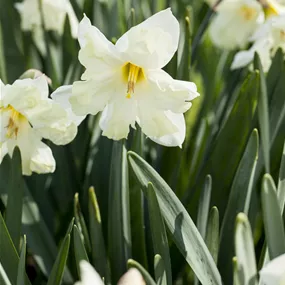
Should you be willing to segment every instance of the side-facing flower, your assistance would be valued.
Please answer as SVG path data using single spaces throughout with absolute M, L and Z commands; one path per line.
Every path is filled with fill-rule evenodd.
M 104 285 L 104 284 L 101 278 L 94 268 L 86 261 L 81 261 L 80 264 L 80 269 L 81 281 L 76 282 L 75 285 Z M 138 270 L 134 268 L 131 268 L 122 276 L 118 283 L 118 285 L 145 285 L 145 283 L 142 276 Z
M 72 118 L 65 106 L 48 98 L 48 86 L 46 78 L 43 75 L 35 79 L 27 79 L 17 80 L 11 85 L 4 85 L 0 79 L 1 88 L 0 97 L 0 164 L 6 154 L 12 155 L 14 149 L 17 145 L 21 151 L 22 165 L 22 170 L 24 175 L 30 175 L 34 172 L 39 173 L 47 173 L 55 171 L 55 162 L 50 148 L 42 142 L 42 138 L 48 139 L 59 145 L 66 144 L 73 140 L 77 132 L 77 128 L 78 122 Z
M 143 131 L 150 139 L 167 146 L 181 146 L 185 137 L 185 122 L 183 114 L 191 107 L 190 101 L 199 95 L 195 84 L 190 82 L 175 80 L 162 69 L 172 58 L 178 47 L 179 33 L 179 23 L 168 8 L 156 14 L 128 31 L 113 45 L 96 27 L 92 26 L 89 19 L 85 16 L 79 25 L 79 32 L 78 36 L 81 49 L 79 53 L 79 60 L 86 70 L 81 77 L 82 81 L 74 83 L 70 100 L 73 110 L 77 115 L 96 114 L 103 111 L 100 121 L 100 126 L 103 131 L 103 135 L 115 140 L 119 140 L 128 136 L 130 126 L 135 127 L 135 123 L 139 124 Z
M 231 69 L 237 69 L 248 65 L 253 61 L 255 52 L 257 52 L 261 60 L 263 67 L 264 71 L 267 72 L 271 66 L 272 58 L 279 47 L 285 52 L 285 14 L 280 14 L 282 15 L 272 16 L 256 31 L 251 40 L 253 43 L 252 47 L 248 50 L 238 52 L 235 56 L 232 64 Z
M 285 283 L 285 253 L 269 262 L 260 272 L 260 285 L 284 285 Z
M 232 49 L 245 47 L 255 30 L 259 25 L 263 23 L 264 19 L 264 15 L 263 11 L 262 6 L 258 1 L 254 0 L 223 0 L 216 8 L 217 13 L 214 18 L 210 26 L 209 31 L 212 40 L 215 45 L 221 48 L 232 50 Z
M 57 32 L 61 35 L 63 33 L 64 25 L 65 18 L 68 17 L 70 25 L 72 37 L 77 38 L 78 26 L 78 21 L 73 9 L 69 0 L 41 0 L 42 6 L 44 24 L 46 31 L 53 31 Z M 39 0 L 25 0 L 22 2 L 14 4 L 16 8 L 20 14 L 21 18 L 21 27 L 23 31 L 32 31 L 37 45 L 41 52 L 45 53 L 44 39 L 42 27 L 41 13 L 40 10 Z

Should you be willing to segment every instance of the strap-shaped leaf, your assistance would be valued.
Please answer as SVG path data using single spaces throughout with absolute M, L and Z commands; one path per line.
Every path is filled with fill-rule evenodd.
M 215 262 L 216 264 L 217 262 L 218 255 L 219 249 L 219 213 L 218 208 L 214 206 L 211 210 L 209 216 L 206 232 L 206 243 L 208 247 L 208 248 L 212 255 Z
M 252 285 L 257 284 L 256 276 L 257 276 L 256 260 L 255 259 L 254 243 L 251 229 L 250 224 L 247 217 L 244 213 L 240 213 L 237 217 L 236 223 L 235 242 L 235 248 L 237 260 L 238 272 L 242 272 L 242 274 L 239 274 L 239 280 L 241 284 L 245 284 Z M 241 275 L 243 278 L 241 281 Z
M 113 280 L 113 283 L 116 283 L 126 270 L 126 265 L 131 253 L 131 236 L 130 227 L 129 204 L 129 192 L 128 169 L 126 153 L 126 149 L 123 141 L 115 141 L 113 145 L 109 190 L 109 233 L 108 231 L 110 261 Z
M 168 185 L 150 165 L 135 153 L 129 151 L 128 156 L 129 161 L 138 181 L 143 189 L 146 189 L 149 181 L 152 183 L 156 193 L 162 215 L 164 218 L 167 226 L 170 231 L 177 246 L 203 285 L 214 284 L 221 284 L 221 278 L 214 261 L 209 251 L 193 221 L 182 204 Z
M 61 284 L 65 268 L 68 255 L 69 251 L 70 241 L 70 234 L 73 227 L 74 222 L 73 218 L 68 228 L 67 232 L 61 245 L 55 262 L 52 269 L 51 273 L 49 277 L 47 285 L 59 285 Z
M 266 239 L 268 247 L 270 259 L 273 259 L 284 253 L 285 253 L 285 236 L 283 223 L 275 186 L 274 182 L 272 178 L 269 174 L 265 174 L 263 178 L 262 185 L 261 199 L 262 203 L 262 208 L 264 223 Z
M 155 254 L 159 254 L 162 259 L 164 264 L 167 277 L 167 284 L 172 284 L 171 263 L 169 252 L 168 242 L 164 222 L 160 210 L 156 195 L 152 184 L 150 182 L 146 191 L 149 209 L 149 214 L 151 230 L 153 245 Z
M 221 232 L 221 239 L 220 243 L 221 245 L 219 255 L 219 265 L 223 274 L 223 280 L 227 283 L 232 283 L 232 259 L 234 255 L 234 227 L 237 213 L 246 211 L 244 210 L 247 198 L 248 196 L 248 201 L 250 201 L 252 189 L 252 177 L 254 176 L 258 157 L 258 149 L 259 143 L 258 134 L 257 130 L 253 130 L 237 170 L 235 176 L 232 186 L 227 206 L 222 225 Z
M 20 258 L 18 266 L 17 279 L 17 285 L 25 285 L 26 275 L 25 267 L 26 263 L 26 237 L 25 234 L 22 243 L 22 245 L 20 254 Z
M 19 250 L 21 233 L 22 227 L 21 229 L 22 211 L 23 203 L 24 187 L 24 183 L 22 175 L 21 155 L 18 147 L 16 147 L 13 153 L 13 156 L 11 161 L 11 165 L 9 173 L 8 197 L 5 220 L 8 229 L 14 244 L 17 250 Z
M 16 284 L 17 280 L 17 272 L 19 261 L 19 257 L 10 235 L 7 229 L 6 225 L 2 216 L 1 211 L 0 213 L 0 263 L 3 267 L 5 273 L 9 279 L 12 284 Z M 30 283 L 27 276 L 26 277 L 26 284 L 30 285 Z
M 77 226 L 75 224 L 73 227 L 73 232 L 74 248 L 77 271 L 80 276 L 80 268 L 79 264 L 81 260 L 85 260 L 89 262 L 89 261 L 84 245 L 81 237 L 80 232 Z

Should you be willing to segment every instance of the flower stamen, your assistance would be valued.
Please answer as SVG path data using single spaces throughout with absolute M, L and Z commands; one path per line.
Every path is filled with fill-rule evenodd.
M 17 138 L 20 125 L 21 121 L 25 119 L 25 117 L 13 108 L 14 107 L 9 106 L 4 110 L 10 112 L 10 116 L 8 121 L 6 137 L 9 139 L 15 138 L 15 139 Z
M 138 66 L 131 63 L 128 63 L 123 66 L 123 76 L 124 78 L 127 82 L 127 91 L 126 98 L 130 99 L 135 90 L 135 84 L 139 81 L 144 77 L 143 70 L 142 68 Z

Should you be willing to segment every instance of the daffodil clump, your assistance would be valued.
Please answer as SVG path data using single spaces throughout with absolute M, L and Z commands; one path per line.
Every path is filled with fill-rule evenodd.
M 207 0 L 203 1 L 169 0 L 16 0 L 0 0 L 0 285 L 197 285 L 285 285 L 285 55 L 285 0 Z
M 224 0 L 214 7 L 216 14 L 210 26 L 210 36 L 215 45 L 221 48 L 229 50 L 243 49 L 237 52 L 231 66 L 232 69 L 238 69 L 246 66 L 252 63 L 255 53 L 258 53 L 265 71 L 268 71 L 271 65 L 272 59 L 279 47 L 285 52 L 285 7 L 283 1 L 271 0 L 258 1 L 254 0 Z

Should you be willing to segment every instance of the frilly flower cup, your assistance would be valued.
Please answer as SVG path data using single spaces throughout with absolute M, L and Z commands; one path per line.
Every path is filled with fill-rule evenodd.
M 82 81 L 75 82 L 72 87 L 66 87 L 66 95 L 69 99 L 75 114 L 80 115 L 90 114 L 95 115 L 102 110 L 100 126 L 103 131 L 103 135 L 115 140 L 127 138 L 131 125 L 134 129 L 137 122 L 147 137 L 160 144 L 167 146 L 181 146 L 185 138 L 185 120 L 183 115 L 191 106 L 190 101 L 198 96 L 196 85 L 190 82 L 175 80 L 162 69 L 171 59 L 178 48 L 179 32 L 179 24 L 169 8 L 154 15 L 125 33 L 114 45 L 95 27 L 91 25 L 90 21 L 85 15 L 79 26 L 78 38 L 80 45 L 79 60 L 86 70 L 81 77 Z
M 76 282 L 74 285 L 104 285 L 104 283 L 101 278 L 100 276 L 92 266 L 86 261 L 81 261 L 80 264 L 80 269 L 81 281 Z M 118 283 L 118 285 L 145 285 L 145 282 L 142 276 L 138 270 L 134 268 L 131 268 L 122 276 Z
M 72 141 L 77 133 L 77 126 L 84 117 L 75 117 L 71 112 L 68 101 L 65 102 L 60 96 L 55 101 L 48 98 L 48 86 L 46 77 L 43 75 L 35 79 L 27 79 L 17 80 L 11 85 L 4 85 L 0 79 L 0 164 L 6 154 L 12 155 L 14 149 L 17 145 L 21 151 L 22 167 L 22 171 L 24 175 L 30 175 L 34 172 L 39 173 L 47 173 L 54 172 L 56 164 L 50 148 L 46 144 L 42 142 L 42 138 L 47 139 L 58 145 L 63 145 Z

